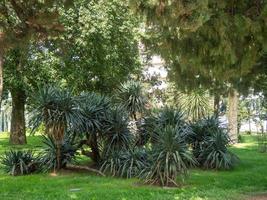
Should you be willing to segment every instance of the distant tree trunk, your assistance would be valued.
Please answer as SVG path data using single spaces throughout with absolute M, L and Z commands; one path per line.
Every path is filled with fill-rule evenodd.
M 220 95 L 216 94 L 214 96 L 214 115 L 217 116 L 219 115 L 219 111 L 220 107 L 219 102 L 220 104 Z
M 249 134 L 253 133 L 252 132 L 251 124 L 250 113 L 249 115 Z
M 25 120 L 25 107 L 26 97 L 24 89 L 18 88 L 17 89 L 11 90 L 12 101 L 12 105 L 11 124 L 10 143 L 13 144 L 19 145 L 26 144 L 26 139 Z
M 3 86 L 3 68 L 4 60 L 3 55 L 4 53 L 2 49 L 1 49 L 2 47 L 0 46 L 0 105 L 1 107 L 2 100 Z M 0 36 L 1 37 L 1 33 Z M 1 41 L 1 38 L 0 39 Z
M 232 143 L 237 143 L 238 141 L 238 118 L 237 120 L 238 114 L 238 94 L 236 90 L 234 89 L 230 89 L 229 92 L 228 97 L 229 103 L 228 121 L 229 135 Z

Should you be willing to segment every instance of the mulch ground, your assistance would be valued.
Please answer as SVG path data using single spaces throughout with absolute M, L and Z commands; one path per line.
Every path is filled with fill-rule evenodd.
M 263 194 L 261 195 L 256 195 L 249 198 L 247 199 L 250 200 L 267 200 L 267 194 Z

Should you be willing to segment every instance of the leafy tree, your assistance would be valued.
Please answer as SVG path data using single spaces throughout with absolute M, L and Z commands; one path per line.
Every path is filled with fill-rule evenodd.
M 2 99 L 3 83 L 3 70 L 4 56 L 6 51 L 11 48 L 16 47 L 27 45 L 30 40 L 40 40 L 45 38 L 49 36 L 57 34 L 63 30 L 62 26 L 58 20 L 58 6 L 63 5 L 65 6 L 70 5 L 71 1 L 69 0 L 47 0 L 43 1 L 35 0 L 24 0 L 20 1 L 12 0 L 2 0 L 0 3 L 0 96 Z
M 139 22 L 130 10 L 126 2 L 118 0 L 102 0 L 98 1 L 76 0 L 72 9 L 62 11 L 61 16 L 61 21 L 66 28 L 66 32 L 60 40 L 57 40 L 59 47 L 64 51 L 60 53 L 63 56 L 62 65 L 60 65 L 61 77 L 77 91 L 98 91 L 106 93 L 111 93 L 122 82 L 126 81 L 131 74 L 138 73 L 140 68 L 138 44 L 138 30 Z
M 200 0 L 192 1 L 159 0 L 153 1 L 147 0 L 143 1 L 137 0 L 131 0 L 133 8 L 145 15 L 148 25 L 147 29 L 148 39 L 146 43 L 148 48 L 162 56 L 171 70 L 173 79 L 185 83 L 185 87 L 197 87 L 201 85 L 211 89 L 213 85 L 218 85 L 226 88 L 229 92 L 229 106 L 230 104 L 229 121 L 230 133 L 233 140 L 237 141 L 237 101 L 238 97 L 237 88 L 241 93 L 249 89 L 243 86 L 248 86 L 258 72 L 256 64 L 263 54 L 267 49 L 267 40 L 264 36 L 267 32 L 267 1 L 253 1 L 247 0 L 241 1 L 220 1 L 208 0 L 204 1 Z

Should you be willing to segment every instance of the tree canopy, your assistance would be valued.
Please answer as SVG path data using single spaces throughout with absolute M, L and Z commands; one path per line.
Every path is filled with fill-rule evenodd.
M 163 0 L 153 1 L 148 0 L 144 1 L 132 0 L 133 7 L 145 15 L 148 25 L 147 32 L 149 36 L 149 40 L 147 40 L 147 46 L 162 56 L 170 68 L 173 79 L 178 81 L 180 85 L 182 81 L 186 86 L 210 85 L 227 84 L 238 88 L 244 82 L 244 77 L 252 72 L 256 72 L 255 67 L 262 54 L 267 51 L 267 38 L 263 36 L 267 34 L 267 3 L 261 0 L 255 1 L 216 1 L 212 0 L 198 1 L 167 1 Z M 253 79 L 252 75 L 249 79 Z
M 140 65 L 138 43 L 138 31 L 139 21 L 133 14 L 126 3 L 119 0 L 110 0 L 106 1 L 102 0 L 89 2 L 85 0 L 80 1 L 74 1 L 74 6 L 70 9 L 62 11 L 61 16 L 61 21 L 66 30 L 61 38 L 57 40 L 60 49 L 62 49 L 62 64 L 59 70 L 61 74 L 61 78 L 77 90 L 94 90 L 108 93 L 114 90 L 122 82 L 128 79 L 131 74 L 136 73 L 140 70 Z

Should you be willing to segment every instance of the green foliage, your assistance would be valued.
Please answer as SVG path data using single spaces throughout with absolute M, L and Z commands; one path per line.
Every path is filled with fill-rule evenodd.
M 49 136 L 43 136 L 43 140 L 44 148 L 40 155 L 40 160 L 42 167 L 43 170 L 46 171 L 60 169 L 66 167 L 66 165 L 74 160 L 77 149 L 73 144 L 71 144 L 68 138 L 65 138 L 63 142 L 59 145 L 57 145 L 53 138 Z M 58 152 L 60 152 L 59 158 L 58 157 Z M 60 159 L 59 163 L 57 159 Z M 59 151 L 58 147 L 59 148 L 61 149 Z
M 1 157 L 1 163 L 4 167 L 5 171 L 11 175 L 15 176 L 18 175 L 22 175 L 29 174 L 35 172 L 40 169 L 40 163 L 39 158 L 34 155 L 33 151 L 29 150 L 27 151 L 15 150 L 5 151 L 4 153 Z
M 59 82 L 59 80 L 56 80 L 56 76 L 55 65 L 58 65 L 59 59 L 54 56 L 49 52 L 42 48 L 40 44 L 32 42 L 26 46 L 18 48 L 13 48 L 7 52 L 5 56 L 4 79 L 5 90 L 14 90 L 18 89 L 22 90 L 26 92 L 27 96 L 33 92 L 37 92 L 35 91 L 38 90 L 38 85 L 41 85 L 51 83 Z
M 177 177 L 179 174 L 182 178 L 187 174 L 189 166 L 194 165 L 197 163 L 193 156 L 191 154 L 186 143 L 184 135 L 184 129 L 178 126 L 176 127 L 167 126 L 166 128 L 160 129 L 158 133 L 157 142 L 153 144 L 149 159 L 149 164 L 141 173 L 140 177 L 146 180 L 145 182 L 153 184 L 159 184 L 165 186 L 173 186 L 173 185 L 177 186 Z
M 247 0 L 234 2 L 225 0 L 221 1 L 205 0 L 190 1 L 160 0 L 131 0 L 134 8 L 143 15 L 147 23 L 146 36 L 144 39 L 146 45 L 151 52 L 158 54 L 165 60 L 167 66 L 169 66 L 170 78 L 175 81 L 177 86 L 183 89 L 207 88 L 214 91 L 225 91 L 225 88 L 232 86 L 246 92 L 249 88 L 251 84 L 257 77 L 262 76 L 262 65 L 257 64 L 263 53 L 266 53 L 267 45 L 267 40 L 265 36 L 267 31 L 266 20 L 267 1 L 253 1 Z
M 0 29 L 1 37 L 0 46 L 5 48 L 22 46 L 26 43 L 32 39 L 39 40 L 43 39 L 49 36 L 54 36 L 59 34 L 64 29 L 59 21 L 59 17 L 57 7 L 59 6 L 64 7 L 64 5 L 70 5 L 71 0 L 60 0 L 38 1 L 24 1 L 20 2 L 4 0 L 0 2 L 0 21 L 1 19 Z
M 132 81 L 128 81 L 122 84 L 121 85 L 117 92 L 117 98 L 118 102 L 120 102 L 125 109 L 126 110 L 128 111 L 130 115 L 133 119 L 137 120 L 137 114 L 143 113 L 145 111 L 146 99 L 140 82 L 138 82 L 131 80 Z
M 244 143 L 230 148 L 242 161 L 239 166 L 230 171 L 203 170 L 199 169 L 190 170 L 190 176 L 185 181 L 181 188 L 171 188 L 153 187 L 145 185 L 139 182 L 135 178 L 127 180 L 119 178 L 96 176 L 90 175 L 79 171 L 63 172 L 54 177 L 47 173 L 43 174 L 36 173 L 29 176 L 18 177 L 14 177 L 7 175 L 3 172 L 4 166 L 0 164 L 0 191 L 2 200 L 11 198 L 25 200 L 31 199 L 64 200 L 69 199 L 71 195 L 75 194 L 78 199 L 87 199 L 90 197 L 96 200 L 110 199 L 114 200 L 123 197 L 133 200 L 146 200 L 157 199 L 172 200 L 175 198 L 185 200 L 199 199 L 216 200 L 243 199 L 248 197 L 245 194 L 254 195 L 250 192 L 252 191 L 256 194 L 266 191 L 266 174 L 267 163 L 266 154 L 258 153 L 257 137 L 248 135 L 242 136 Z M 26 149 L 30 149 L 34 151 L 40 151 L 42 142 L 40 135 L 28 136 L 28 144 L 19 146 L 10 146 L 8 142 L 9 138 L 9 134 L 5 133 L 0 133 L 0 150 L 1 154 L 6 151 L 12 148 Z M 76 188 L 81 188 L 81 191 L 71 190 L 74 183 Z M 95 188 L 92 190 L 82 188 Z
M 139 24 L 138 20 L 129 9 L 127 2 L 119 0 L 102 0 L 98 1 L 74 0 L 74 8 L 62 11 L 62 15 L 61 20 L 66 28 L 64 35 L 60 40 L 58 45 L 65 50 L 62 51 L 63 57 L 62 64 L 59 68 L 61 77 L 78 92 L 83 91 L 97 91 L 107 93 L 112 93 L 117 86 L 128 79 L 131 74 L 139 73 L 140 66 L 138 44 L 138 30 Z M 65 70 L 61 70 L 63 66 Z
M 100 170 L 104 172 L 113 176 L 125 177 L 128 178 L 137 177 L 140 173 L 147 165 L 147 155 L 145 150 L 143 149 L 133 149 L 135 150 L 130 150 L 114 151 L 109 154 L 109 156 L 104 159 L 101 166 Z
M 197 159 L 200 165 L 205 168 L 226 169 L 230 169 L 234 167 L 237 163 L 238 159 L 235 155 L 228 150 L 227 147 L 230 143 L 230 139 L 226 130 L 220 127 L 220 123 L 216 117 L 207 117 L 192 124 L 192 129 L 194 133 L 190 136 L 190 140 L 189 140 L 192 145 L 194 155 Z

